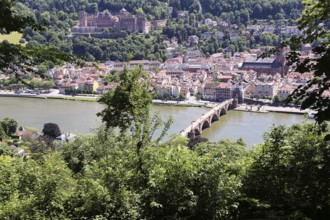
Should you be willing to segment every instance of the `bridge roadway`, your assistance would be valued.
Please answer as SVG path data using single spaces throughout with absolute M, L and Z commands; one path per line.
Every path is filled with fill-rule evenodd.
M 209 111 L 205 113 L 196 120 L 192 122 L 191 123 L 188 127 L 181 131 L 180 133 L 182 136 L 189 137 L 201 134 L 203 129 L 210 127 L 213 122 L 219 120 L 221 116 L 227 113 L 227 112 L 235 103 L 234 99 L 230 99 L 221 103 L 214 107 Z

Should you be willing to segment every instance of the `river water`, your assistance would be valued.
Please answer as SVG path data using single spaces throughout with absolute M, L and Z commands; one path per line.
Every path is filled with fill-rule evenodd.
M 96 128 L 101 125 L 101 121 L 95 114 L 103 109 L 103 105 L 93 102 L 86 102 L 44 99 L 22 98 L 0 97 L 0 120 L 6 117 L 10 117 L 16 119 L 19 125 L 36 128 L 41 131 L 44 124 L 50 122 L 58 124 L 62 132 L 72 132 L 80 134 L 86 134 L 91 133 L 93 128 Z M 291 125 L 295 123 L 303 123 L 305 120 L 302 115 L 271 113 L 266 114 L 234 111 L 229 111 L 227 115 L 222 116 L 219 121 L 213 123 L 210 128 L 203 130 L 202 136 L 207 138 L 211 141 L 217 141 L 224 137 L 234 141 L 241 136 L 250 148 L 257 144 L 262 142 L 262 135 L 273 125 Z M 158 112 L 166 121 L 166 117 L 173 116 L 173 123 L 169 131 L 169 135 L 173 134 L 177 134 L 209 109 L 205 108 L 191 107 L 159 106 L 152 106 L 152 112 Z

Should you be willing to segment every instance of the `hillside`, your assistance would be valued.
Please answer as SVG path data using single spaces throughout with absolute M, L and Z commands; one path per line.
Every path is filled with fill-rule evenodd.
M 84 10 L 89 13 L 106 10 L 118 12 L 120 9 L 125 8 L 131 12 L 141 12 L 147 15 L 151 19 L 158 19 L 165 18 L 168 13 L 167 7 L 173 7 L 173 11 L 183 10 L 187 10 L 191 13 L 199 14 L 198 13 L 204 14 L 208 13 L 214 16 L 218 16 L 224 18 L 228 16 L 242 14 L 252 19 L 264 19 L 275 18 L 275 19 L 296 17 L 302 7 L 300 0 L 290 0 L 286 1 L 282 0 L 276 0 L 272 1 L 268 0 L 223 0 L 219 1 L 213 0 L 144 0 L 140 1 L 132 0 L 119 1 L 113 0 L 72 0 L 68 1 L 62 0 L 34 0 L 18 0 L 33 10 L 36 10 L 42 13 L 47 11 L 56 13 L 63 12 L 69 14 L 73 14 L 79 11 Z
M 52 45 L 91 61 L 117 60 L 122 61 L 127 59 L 127 53 L 133 53 L 133 59 L 154 59 L 162 61 L 165 59 L 165 49 L 162 44 L 163 40 L 175 36 L 179 39 L 179 43 L 187 42 L 189 35 L 196 35 L 201 38 L 204 32 L 211 30 L 203 25 L 206 18 L 219 22 L 225 22 L 240 27 L 244 27 L 249 24 L 261 22 L 270 22 L 279 21 L 290 24 L 299 16 L 302 6 L 300 0 L 277 0 L 273 1 L 267 0 L 224 0 L 220 1 L 210 0 L 144 0 L 140 1 L 134 0 L 119 1 L 115 0 L 17 0 L 17 11 L 24 15 L 33 15 L 38 22 L 46 21 L 50 26 L 43 32 L 36 32 L 30 29 L 24 31 L 23 37 L 28 41 L 28 45 Z M 167 19 L 169 28 L 163 31 L 153 32 L 144 36 L 134 37 L 127 31 L 111 34 L 105 39 L 98 39 L 93 36 L 71 38 L 71 30 L 78 24 L 79 12 L 84 11 L 91 15 L 99 12 L 108 11 L 114 14 L 118 13 L 123 8 L 133 14 L 141 14 L 148 20 Z M 228 41 L 210 42 L 204 42 L 203 53 L 210 54 L 220 51 L 229 46 L 234 50 L 239 51 L 260 46 L 268 46 L 279 42 L 279 37 L 271 35 L 269 36 L 262 36 L 258 39 L 240 39 L 240 42 L 252 42 L 247 45 Z M 181 17 L 183 11 L 185 16 Z

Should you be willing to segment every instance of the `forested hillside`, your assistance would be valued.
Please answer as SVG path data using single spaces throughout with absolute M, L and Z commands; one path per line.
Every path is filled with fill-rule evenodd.
M 223 21 L 242 26 L 252 23 L 256 23 L 259 19 L 267 19 L 267 23 L 274 20 L 291 21 L 299 17 L 302 8 L 301 1 L 297 0 L 290 0 L 286 1 L 280 0 L 273 1 L 267 0 L 225 0 L 221 1 L 209 0 L 164 0 L 160 1 L 156 0 L 127 0 L 123 1 L 111 0 L 18 0 L 16 8 L 19 13 L 23 15 L 33 15 L 38 22 L 46 22 L 51 25 L 43 32 L 35 32 L 28 28 L 24 32 L 24 38 L 28 41 L 28 45 L 53 45 L 65 51 L 78 55 L 87 60 L 91 61 L 95 60 L 104 61 L 109 59 L 122 61 L 126 59 L 126 53 L 133 53 L 133 59 L 154 59 L 162 61 L 166 58 L 164 54 L 164 48 L 161 44 L 164 39 L 174 36 L 179 37 L 179 43 L 186 42 L 189 34 L 197 34 L 200 38 L 204 31 L 209 31 L 203 24 L 205 18 L 210 18 L 219 22 Z M 106 10 L 116 13 L 123 7 L 133 14 L 143 14 L 148 20 L 161 19 L 167 19 L 171 29 L 161 33 L 157 32 L 153 32 L 146 36 L 140 36 L 138 42 L 128 33 L 118 33 L 110 36 L 111 39 L 99 39 L 80 37 L 73 39 L 70 36 L 72 28 L 78 23 L 78 12 L 85 11 L 90 14 Z M 220 42 L 206 42 L 201 46 L 204 53 L 211 54 L 229 46 L 235 51 L 240 51 L 250 48 L 255 48 L 258 44 L 265 45 L 271 45 L 278 43 L 278 37 L 271 35 L 269 36 L 260 36 L 260 41 L 257 39 L 241 39 L 237 42 L 232 43 L 225 39 Z M 178 13 L 182 10 L 188 11 L 188 16 L 184 18 L 179 18 Z M 153 46 L 145 48 L 144 44 L 149 44 Z M 172 9 L 172 14 L 169 13 L 169 9 Z
M 187 10 L 191 13 L 199 14 L 198 13 L 204 14 L 209 13 L 214 16 L 219 16 L 223 18 L 227 16 L 244 14 L 252 19 L 286 18 L 291 18 L 297 16 L 302 8 L 301 0 L 290 0 L 286 1 L 282 0 L 276 0 L 272 1 L 268 0 L 223 0 L 219 1 L 213 0 L 143 0 L 127 0 L 123 1 L 109 0 L 58 0 L 48 0 L 44 1 L 40 0 L 18 0 L 30 8 L 42 12 L 47 11 L 54 12 L 58 12 L 62 11 L 68 14 L 75 13 L 79 11 L 84 10 L 89 13 L 106 10 L 115 11 L 125 8 L 129 11 L 133 12 L 142 10 L 151 19 L 158 19 L 165 18 L 168 13 L 167 7 L 173 7 L 173 11 L 182 10 Z

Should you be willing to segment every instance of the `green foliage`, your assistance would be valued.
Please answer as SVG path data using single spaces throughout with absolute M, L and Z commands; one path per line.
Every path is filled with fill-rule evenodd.
M 161 61 L 165 59 L 165 52 L 162 46 L 162 42 L 165 36 L 169 38 L 175 36 L 179 39 L 179 43 L 187 42 L 189 35 L 198 35 L 202 41 L 202 34 L 210 28 L 205 25 L 197 25 L 204 22 L 204 18 L 210 18 L 217 21 L 224 21 L 241 26 L 249 24 L 251 19 L 268 19 L 270 15 L 274 19 L 284 19 L 289 23 L 288 18 L 296 19 L 302 8 L 301 0 L 295 0 L 283 1 L 279 0 L 273 1 L 265 0 L 258 2 L 251 0 L 246 1 L 238 0 L 233 1 L 195 0 L 165 0 L 159 1 L 155 0 L 141 1 L 130 0 L 126 1 L 104 0 L 93 0 L 79 1 L 77 0 L 65 1 L 60 0 L 55 3 L 49 0 L 43 1 L 17 0 L 24 6 L 17 7 L 18 12 L 24 14 L 32 14 L 38 22 L 45 20 L 52 25 L 42 32 L 33 30 L 29 27 L 24 30 L 24 37 L 30 46 L 53 46 L 66 52 L 70 52 L 89 61 L 97 60 L 102 61 L 110 60 L 126 61 L 126 56 L 129 52 L 133 54 L 133 59 L 148 59 Z M 79 18 L 78 11 L 85 11 L 89 13 L 100 12 L 107 10 L 116 13 L 123 8 L 126 8 L 129 12 L 134 13 L 144 14 L 148 20 L 157 19 L 168 19 L 168 23 L 161 34 L 157 31 L 153 31 L 146 36 L 127 33 L 123 31 L 119 33 L 106 29 L 102 35 L 95 35 L 91 34 L 91 37 L 76 37 L 70 38 L 66 37 L 71 33 L 72 28 L 76 25 Z M 230 43 L 235 45 L 235 51 L 243 51 L 249 47 L 255 48 L 259 42 L 264 45 L 268 45 L 277 40 L 275 36 L 261 36 L 261 39 L 251 40 L 249 46 L 249 39 L 234 40 Z M 206 40 L 202 49 L 205 54 L 210 53 L 219 52 L 220 46 L 224 49 L 228 47 L 224 41 L 217 42 Z M 189 15 L 183 18 L 177 16 L 179 10 L 189 10 Z M 173 7 L 173 15 L 168 14 L 168 6 Z M 215 31 L 212 27 L 211 31 Z
M 0 43 L 0 49 L 1 53 L 0 60 L 0 70 L 4 73 L 14 74 L 18 78 L 22 78 L 22 75 L 33 73 L 38 74 L 43 77 L 46 76 L 40 72 L 36 67 L 38 65 L 44 62 L 49 61 L 59 64 L 64 60 L 68 61 L 73 60 L 72 56 L 55 48 L 51 47 L 36 47 L 28 46 L 24 47 L 20 45 L 9 44 L 5 43 Z
M 201 219 L 239 219 L 253 218 L 276 219 L 282 218 L 301 219 L 327 219 L 329 210 L 330 156 L 329 131 L 326 125 L 318 126 L 307 124 L 286 128 L 282 126 L 273 128 L 264 136 L 265 142 L 258 148 L 251 150 L 247 155 L 244 141 L 240 139 L 235 142 L 224 140 L 214 143 L 201 143 L 192 150 L 188 148 L 188 139 L 183 137 L 175 137 L 160 145 L 158 141 L 145 141 L 139 152 L 136 150 L 142 140 L 128 132 L 119 133 L 114 129 L 101 128 L 93 135 L 79 137 L 62 148 L 60 153 L 45 152 L 37 157 L 33 155 L 23 158 L 16 157 L 4 146 L 0 147 L 0 198 L 0 219 L 41 219 L 45 218 L 58 219 Z
M 2 143 L 0 143 L 0 155 L 5 155 L 13 157 L 14 156 L 16 152 L 12 149 L 6 144 Z M 1 131 L 1 126 L 0 128 L 0 133 Z
M 136 140 L 133 140 L 131 135 L 127 134 L 117 134 L 113 130 L 104 131 L 104 129 L 99 129 L 97 136 L 83 137 L 78 139 L 64 147 L 63 155 L 72 171 L 80 173 L 78 180 L 79 187 L 71 201 L 74 211 L 76 217 L 83 218 L 92 219 L 98 216 L 109 219 L 138 219 L 140 210 L 139 195 L 136 184 L 140 181 L 141 175 L 137 173 L 138 156 L 136 152 Z
M 0 121 L 0 128 L 1 126 L 6 135 L 11 136 L 16 133 L 17 127 L 18 127 L 18 123 L 15 119 L 9 118 L 4 118 L 4 119 Z
M 196 95 L 196 99 L 199 100 L 201 100 L 203 96 L 202 97 L 202 93 L 198 92 Z
M 120 85 L 114 90 L 110 91 L 102 96 L 99 101 L 101 103 L 106 105 L 106 107 L 102 112 L 98 113 L 98 116 L 102 117 L 102 121 L 105 122 L 107 128 L 112 127 L 119 127 L 121 130 L 125 130 L 130 127 L 134 125 L 137 130 L 146 120 L 148 120 L 151 102 L 151 96 L 149 90 L 149 85 L 147 77 L 144 73 L 140 67 L 132 71 L 130 73 L 126 67 L 123 72 L 120 76 Z
M 40 25 L 36 24 L 33 18 L 19 15 L 13 10 L 14 5 L 14 1 L 12 0 L 2 0 L 0 3 L 1 12 L 0 15 L 0 34 L 10 34 L 10 33 L 15 31 L 22 32 L 24 28 L 29 27 L 31 27 L 37 30 L 41 30 L 42 28 Z
M 7 35 L 6 34 L 0 35 L 0 42 L 3 42 L 4 40 L 8 40 L 9 43 L 18 44 L 20 43 L 25 44 L 24 39 L 22 39 L 22 34 L 17 32 L 12 32 L 11 34 Z
M 53 47 L 24 47 L 20 45 L 11 44 L 7 42 L 2 42 L 0 45 L 0 73 L 13 74 L 18 78 L 21 78 L 22 75 L 30 73 L 36 73 L 45 76 L 39 72 L 36 66 L 46 61 L 51 61 L 54 63 L 60 63 L 65 60 L 66 61 L 73 61 L 73 57 Z M 17 31 L 21 33 L 25 28 L 29 27 L 35 30 L 43 30 L 43 28 L 40 24 L 36 23 L 32 17 L 19 15 L 14 9 L 15 3 L 14 5 L 13 0 L 5 0 L 0 2 L 1 13 L 0 14 L 0 34 L 9 34 L 13 32 Z M 43 25 L 43 20 L 39 22 Z
M 237 200 L 239 196 L 241 168 L 241 161 L 245 154 L 245 147 L 228 141 L 223 141 L 216 144 L 206 144 L 192 151 L 186 146 L 187 142 L 186 138 L 177 137 L 162 145 L 152 142 L 143 146 L 140 156 L 136 150 L 136 146 L 139 141 L 127 133 L 116 134 L 112 129 L 105 131 L 101 128 L 96 136 L 82 137 L 63 147 L 63 155 L 69 167 L 80 175 L 76 175 L 78 187 L 71 201 L 75 217 L 92 219 L 98 216 L 105 218 L 128 219 L 178 219 L 182 218 L 199 219 L 203 217 L 226 219 L 230 218 L 235 212 L 237 208 Z M 143 173 L 139 172 L 140 158 L 143 162 Z
M 330 144 L 328 139 L 329 133 L 328 127 L 325 124 L 319 125 L 305 124 L 307 125 L 294 125 L 290 128 L 286 128 L 282 126 L 272 128 L 264 137 L 265 142 L 255 151 L 251 155 L 252 162 L 244 179 L 243 184 L 244 191 L 248 197 L 257 199 L 254 205 L 247 206 L 249 211 L 245 212 L 243 218 L 260 217 L 268 219 L 275 218 L 291 217 L 291 219 L 328 219 L 330 207 L 329 187 L 330 169 L 329 165 L 330 151 Z M 246 203 L 242 203 L 242 208 L 245 207 Z
M 170 5 L 174 8 L 173 16 L 177 17 L 177 10 L 186 10 L 199 16 L 202 13 L 206 15 L 205 17 L 210 18 L 219 17 L 224 20 L 229 21 L 233 23 L 242 23 L 246 24 L 251 19 L 269 19 L 269 17 L 273 17 L 277 19 L 284 18 L 288 18 L 298 10 L 302 8 L 301 2 L 297 0 L 283 1 L 278 0 L 274 1 L 255 1 L 247 0 L 249 1 L 236 0 L 232 1 L 198 0 L 178 0 L 176 1 L 169 1 Z
M 46 123 L 46 125 L 45 123 L 42 131 L 43 135 L 51 138 L 54 139 L 59 136 L 61 135 L 61 133 L 60 129 L 58 125 L 54 123 Z
M 92 61 L 97 60 L 105 61 L 106 60 L 120 61 L 137 60 L 147 59 L 154 60 L 158 60 L 162 61 L 165 57 L 164 54 L 165 52 L 163 47 L 158 45 L 162 42 L 162 37 L 157 38 L 158 34 L 154 34 L 156 35 L 149 38 L 142 35 L 130 35 L 115 39 L 104 39 L 84 37 L 77 37 L 73 39 L 73 45 L 72 52 L 76 55 L 84 57 L 84 59 Z
M 65 93 L 66 95 L 70 95 L 74 96 L 80 94 L 93 94 L 93 91 L 91 89 L 81 88 L 83 89 L 67 88 L 65 89 Z
M 159 142 L 165 135 L 171 123 L 171 118 L 165 124 L 157 114 L 151 117 L 150 112 L 150 108 L 152 101 L 152 97 L 149 91 L 149 78 L 142 70 L 141 65 L 135 69 L 129 72 L 126 66 L 123 72 L 120 76 L 120 85 L 115 89 L 103 94 L 99 100 L 100 103 L 105 104 L 105 109 L 96 115 L 100 116 L 105 124 L 106 129 L 118 127 L 122 133 L 129 129 L 133 136 L 139 141 L 137 144 L 137 152 L 140 156 L 141 148 L 149 143 L 153 137 L 155 131 L 164 125 L 160 135 L 155 142 Z M 142 158 L 140 158 L 140 171 L 142 164 Z
M 143 155 L 148 158 L 145 162 L 145 166 L 148 173 L 148 181 L 147 188 L 143 197 L 147 213 L 144 214 L 157 219 L 182 219 L 188 216 L 191 219 L 228 219 L 232 218 L 237 207 L 236 201 L 239 196 L 240 180 L 240 168 L 239 164 L 245 151 L 243 146 L 236 145 L 228 141 L 223 141 L 215 145 L 207 144 L 202 145 L 194 151 L 189 150 L 186 146 L 179 143 L 171 142 L 163 147 L 159 148 L 146 148 Z
M 69 213 L 64 214 L 68 206 L 68 202 L 76 186 L 76 181 L 72 178 L 71 173 L 62 159 L 59 154 L 45 155 L 41 161 L 28 160 L 24 161 L 20 158 L 12 158 L 8 156 L 0 156 L 0 180 L 2 184 L 0 186 L 0 195 L 1 199 L 0 204 L 0 218 L 3 219 L 59 219 L 70 218 Z
M 109 129 L 106 131 L 102 127 L 97 130 L 96 135 L 93 135 L 81 137 L 77 137 L 73 142 L 68 144 L 63 147 L 63 156 L 69 167 L 73 172 L 77 173 L 82 172 L 84 166 L 90 164 L 94 161 L 98 161 L 102 159 L 105 155 L 109 155 L 112 150 L 114 146 L 113 143 L 122 143 L 126 141 L 125 136 L 117 136 L 113 129 Z
M 0 139 L 1 141 L 7 136 L 4 130 L 0 124 Z

